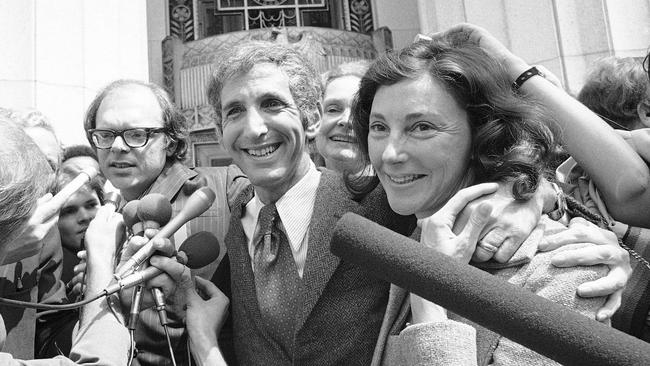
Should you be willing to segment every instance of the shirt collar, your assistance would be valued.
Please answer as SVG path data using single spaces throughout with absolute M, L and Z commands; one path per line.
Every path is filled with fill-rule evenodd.
M 144 192 L 142 196 L 152 193 L 156 193 L 161 194 L 167 198 L 171 202 L 185 183 L 188 180 L 196 176 L 198 173 L 190 169 L 180 162 L 176 161 L 170 165 L 166 165 L 164 169 L 148 189 Z
M 275 204 L 289 242 L 293 250 L 297 251 L 300 247 L 309 228 L 309 224 L 313 213 L 317 189 L 320 181 L 321 172 L 317 170 L 314 164 L 311 161 L 309 168 L 306 174 L 281 197 Z M 246 207 L 247 211 L 253 214 L 256 223 L 259 212 L 264 205 L 259 199 L 257 194 Z

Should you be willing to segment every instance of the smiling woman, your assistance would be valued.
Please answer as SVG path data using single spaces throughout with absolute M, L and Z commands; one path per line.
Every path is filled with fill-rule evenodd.
M 555 142 L 553 132 L 543 123 L 546 112 L 536 103 L 513 91 L 506 70 L 475 43 L 469 42 L 467 34 L 457 31 L 429 40 L 421 40 L 402 50 L 379 57 L 361 80 L 358 96 L 353 107 L 353 123 L 362 157 L 374 168 L 377 177 L 349 180 L 350 184 L 362 184 L 355 191 L 369 191 L 379 182 L 385 190 L 391 208 L 403 215 L 416 214 L 422 231 L 415 235 L 421 243 L 462 263 L 468 263 L 490 215 L 491 205 L 481 205 L 466 222 L 457 217 L 467 202 L 495 191 L 496 184 L 469 185 L 492 181 L 510 182 L 512 196 L 525 201 L 535 192 L 553 156 Z M 477 359 L 505 365 L 554 363 L 509 340 L 472 325 L 435 304 L 393 286 L 375 354 L 374 365 L 420 364 L 475 365 Z M 484 270 L 592 318 L 605 297 L 586 299 L 575 296 L 575 289 L 580 284 L 600 278 L 606 273 L 605 266 L 556 268 L 549 263 L 553 252 L 538 253 L 538 246 L 545 235 L 567 233 L 567 227 L 544 216 L 538 226 L 507 263 L 488 262 Z M 582 243 L 563 247 L 559 250 L 589 246 Z
M 341 172 L 355 173 L 361 171 L 364 167 L 356 149 L 356 138 L 352 129 L 351 120 L 351 108 L 353 99 L 357 92 L 361 78 L 367 70 L 370 63 L 366 61 L 357 61 L 339 65 L 325 74 L 323 78 L 323 117 L 316 138 L 316 144 L 319 154 L 323 156 L 327 168 Z

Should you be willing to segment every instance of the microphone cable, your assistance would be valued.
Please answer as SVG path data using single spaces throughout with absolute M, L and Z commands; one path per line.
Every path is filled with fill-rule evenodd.
M 40 310 L 70 310 L 75 309 L 90 303 L 99 299 L 105 296 L 105 292 L 101 292 L 90 298 L 84 300 L 71 303 L 67 304 L 43 304 L 17 300 L 0 297 L 0 304 L 12 307 L 26 308 L 30 308 Z
M 163 326 L 170 354 L 170 357 L 173 365 L 176 366 L 176 362 L 174 352 L 169 333 L 168 326 L 169 321 L 167 317 L 165 300 L 164 299 L 164 295 L 159 288 L 153 288 L 151 291 L 154 299 L 155 307 L 157 311 L 159 316 L 160 324 Z

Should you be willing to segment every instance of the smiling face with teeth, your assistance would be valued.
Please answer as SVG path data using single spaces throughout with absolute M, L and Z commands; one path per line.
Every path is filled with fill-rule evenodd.
M 168 156 L 172 155 L 176 145 L 170 144 L 166 135 L 162 133 L 153 133 L 145 146 L 137 148 L 129 148 L 120 137 L 116 137 L 110 149 L 97 149 L 97 153 L 101 171 L 112 184 L 121 191 L 122 196 L 127 200 L 135 199 L 150 186 L 163 170 Z M 154 94 L 148 89 L 140 85 L 125 85 L 111 91 L 102 101 L 97 111 L 96 128 L 101 129 L 123 130 L 133 128 L 147 127 L 152 128 L 163 127 L 162 110 Z
M 439 209 L 442 205 L 466 183 L 471 149 L 471 132 L 467 113 L 444 88 L 441 83 L 433 78 L 427 73 L 415 79 L 405 79 L 392 85 L 380 86 L 375 94 L 371 110 L 369 123 L 368 146 L 369 158 L 386 193 L 391 207 L 397 212 L 404 215 L 413 214 L 420 216 L 429 216 Z
M 252 67 L 248 72 L 225 81 L 221 93 L 221 109 L 223 145 L 233 160 L 248 177 L 263 203 L 275 202 L 279 198 L 305 175 L 310 165 L 310 160 L 306 146 L 307 136 L 314 137 L 317 126 L 303 127 L 303 119 L 289 88 L 289 77 L 277 66 L 270 63 L 261 63 Z
M 355 137 L 351 127 L 350 117 L 352 100 L 359 87 L 360 77 L 353 75 L 347 75 L 332 80 L 326 85 L 323 103 L 323 117 L 316 140 L 318 151 L 324 158 L 328 168 L 339 171 L 348 171 L 355 172 L 361 169 Z

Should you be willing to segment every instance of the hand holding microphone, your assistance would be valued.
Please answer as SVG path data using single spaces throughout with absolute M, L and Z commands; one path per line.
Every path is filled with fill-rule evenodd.
M 168 238 L 189 221 L 205 212 L 212 204 L 216 196 L 212 190 L 206 187 L 203 187 L 192 194 L 185 205 L 182 210 L 165 225 L 160 230 L 150 241 L 146 243 L 134 254 L 118 267 L 115 274 L 116 279 L 120 279 L 132 273 L 154 253 L 155 249 L 153 245 L 154 240 L 160 238 Z
M 38 200 L 35 210 L 22 233 L 15 239 L 10 244 L 12 248 L 17 248 L 16 253 L 20 253 L 20 257 L 35 255 L 41 250 L 42 242 L 57 224 L 60 210 L 63 205 L 73 193 L 97 175 L 98 171 L 93 168 L 87 168 L 81 172 L 78 176 L 69 183 L 58 193 L 54 196 L 49 192 Z M 12 256 L 7 256 L 0 264 L 11 263 L 18 260 Z
M 96 293 L 102 290 L 110 280 L 117 248 L 124 241 L 124 225 L 121 214 L 115 212 L 119 202 L 119 196 L 107 195 L 107 201 L 105 205 L 99 208 L 95 217 L 90 223 L 86 231 L 85 238 L 86 258 L 87 262 L 86 267 L 87 290 L 91 293 Z

